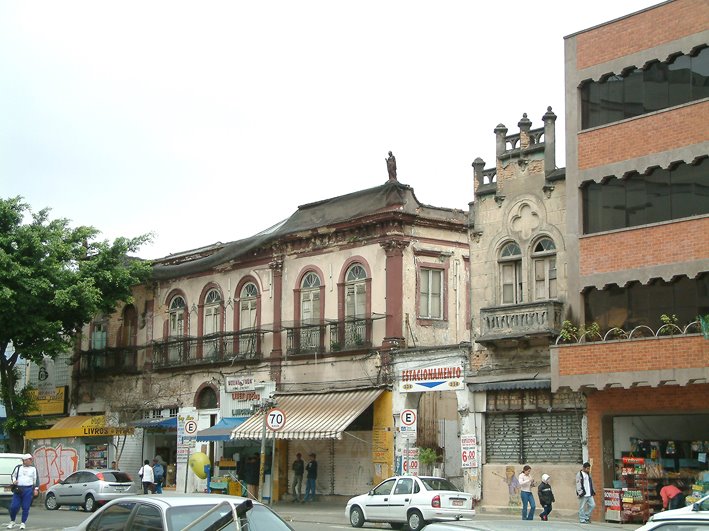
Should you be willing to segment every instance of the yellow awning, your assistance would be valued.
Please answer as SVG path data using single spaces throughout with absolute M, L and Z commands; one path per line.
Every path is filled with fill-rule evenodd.
M 280 430 L 274 432 L 267 429 L 266 438 L 289 439 L 341 439 L 346 428 L 380 396 L 384 389 L 366 389 L 362 390 L 295 395 L 275 395 L 276 407 L 285 413 L 285 426 Z M 234 429 L 231 435 L 231 439 L 261 439 L 263 435 L 263 414 L 256 414 Z
M 133 427 L 106 426 L 105 421 L 105 416 L 100 415 L 98 416 L 74 416 L 62 418 L 54 424 L 51 428 L 39 430 L 34 430 L 28 431 L 25 435 L 25 439 L 41 439 L 83 437 L 104 437 L 131 434 L 135 431 Z

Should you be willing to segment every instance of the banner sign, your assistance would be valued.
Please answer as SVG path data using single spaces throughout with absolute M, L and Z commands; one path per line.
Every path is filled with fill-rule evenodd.
M 435 367 L 414 368 L 402 370 L 399 375 L 399 392 L 453 391 L 464 390 L 464 372 L 462 366 L 433 366 Z
M 247 391 L 255 391 L 255 381 L 254 377 L 250 376 L 233 376 L 225 376 L 225 389 L 227 393 L 231 393 Z
M 478 461 L 479 449 L 477 443 L 476 435 L 461 435 L 461 450 L 462 468 L 478 468 Z

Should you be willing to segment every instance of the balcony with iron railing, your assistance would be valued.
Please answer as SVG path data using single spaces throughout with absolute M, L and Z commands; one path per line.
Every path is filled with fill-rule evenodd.
M 161 369 L 225 363 L 231 363 L 235 361 L 259 361 L 262 357 L 261 348 L 264 332 L 259 330 L 215 334 L 199 337 L 174 337 L 164 341 L 153 343 L 153 369 Z
M 138 352 L 139 348 L 135 346 L 130 347 L 121 347 L 94 349 L 81 352 L 79 371 L 80 376 L 95 376 L 129 374 L 136 374 L 141 370 L 138 366 Z
M 560 333 L 562 325 L 563 303 L 555 300 L 544 300 L 535 302 L 484 308 L 480 309 L 480 335 L 475 342 L 488 346 L 510 346 L 524 341 L 531 342 L 536 341 L 549 342 Z
M 372 330 L 373 318 L 350 318 L 342 321 L 333 322 L 329 324 L 330 340 L 330 352 L 359 350 L 372 348 Z
M 372 313 L 370 317 L 347 317 L 341 320 L 329 319 L 295 323 L 286 323 L 283 327 L 286 331 L 286 356 L 295 356 L 320 355 L 328 353 L 348 352 L 371 349 L 373 344 L 373 329 L 374 321 L 385 318 L 385 315 Z

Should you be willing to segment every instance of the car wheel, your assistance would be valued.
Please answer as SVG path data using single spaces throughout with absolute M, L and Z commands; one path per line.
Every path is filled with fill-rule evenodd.
M 412 510 L 408 515 L 407 522 L 408 526 L 411 531 L 420 531 L 426 524 L 420 511 L 416 510 Z
M 57 502 L 55 494 L 51 493 L 48 493 L 45 498 L 45 502 L 44 502 L 46 510 L 57 510 L 60 506 Z
M 96 510 L 97 506 L 96 502 L 93 496 L 89 494 L 86 498 L 85 500 L 84 507 L 85 511 L 90 512 L 92 512 Z
M 350 523 L 352 527 L 361 528 L 365 522 L 364 516 L 362 510 L 356 506 L 351 509 L 349 517 Z

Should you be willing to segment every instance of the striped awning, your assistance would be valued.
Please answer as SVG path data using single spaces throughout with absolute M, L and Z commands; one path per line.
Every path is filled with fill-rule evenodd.
M 376 400 L 384 389 L 368 389 L 363 390 L 306 394 L 276 394 L 274 398 L 278 409 L 285 413 L 285 426 L 276 432 L 266 429 L 266 438 L 271 439 L 341 439 L 348 426 Z M 258 413 L 233 430 L 231 435 L 231 439 L 263 439 L 263 413 Z

